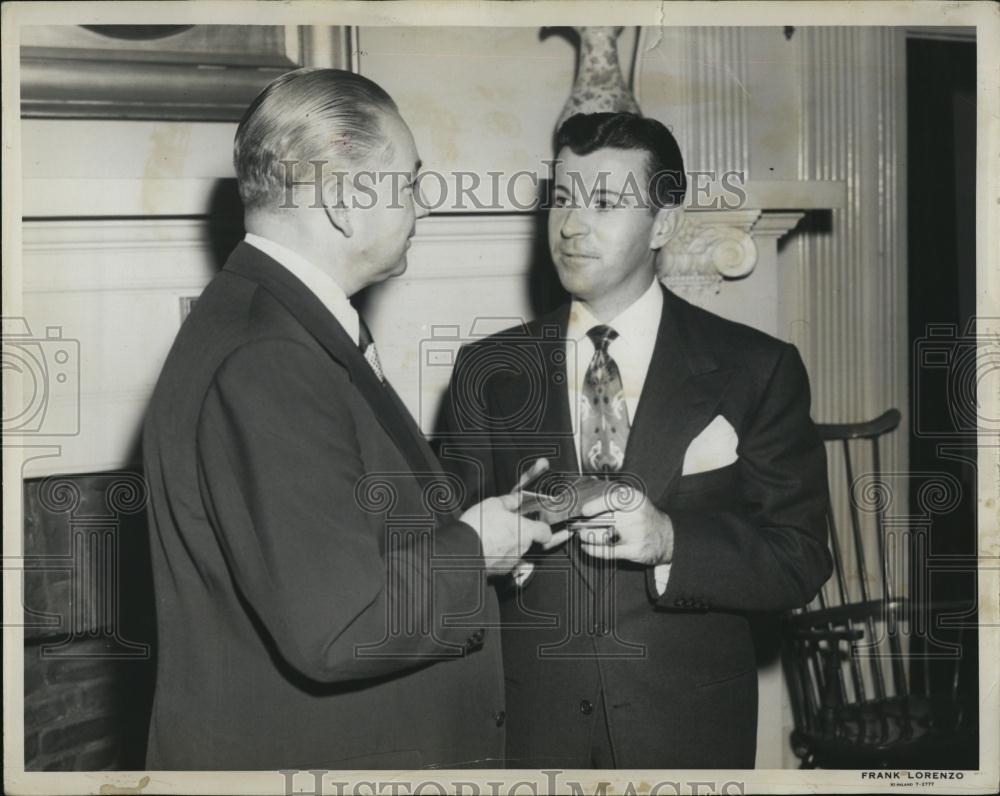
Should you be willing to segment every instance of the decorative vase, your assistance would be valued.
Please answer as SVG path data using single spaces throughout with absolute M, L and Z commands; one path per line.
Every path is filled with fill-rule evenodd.
M 574 27 L 580 39 L 577 73 L 573 88 L 556 125 L 556 130 L 571 116 L 577 113 L 615 112 L 624 111 L 640 113 L 638 104 L 620 69 L 617 48 L 617 39 L 624 27 Z

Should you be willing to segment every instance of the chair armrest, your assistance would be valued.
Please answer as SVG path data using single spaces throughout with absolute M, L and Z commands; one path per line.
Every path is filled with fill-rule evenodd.
M 910 601 L 904 598 L 899 598 L 886 603 L 882 600 L 872 600 L 831 607 L 818 610 L 787 614 L 785 618 L 787 628 L 796 629 L 834 625 L 843 625 L 853 622 L 858 623 L 870 619 L 879 620 L 890 614 L 899 614 L 910 607 Z M 969 602 L 960 600 L 933 600 L 927 603 L 921 603 L 927 610 L 952 610 L 969 607 Z
M 864 635 L 863 631 L 859 629 L 850 629 L 846 628 L 838 629 L 800 628 L 791 628 L 788 634 L 791 638 L 801 640 L 824 641 L 854 641 L 862 639 Z

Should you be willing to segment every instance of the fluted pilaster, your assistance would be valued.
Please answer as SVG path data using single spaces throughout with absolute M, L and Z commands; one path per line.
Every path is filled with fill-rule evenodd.
M 685 155 L 689 169 L 723 172 L 733 170 L 748 172 L 750 166 L 748 156 L 748 137 L 749 97 L 747 89 L 747 68 L 743 28 L 697 27 L 688 38 L 689 72 L 686 123 L 689 142 Z
M 908 355 L 906 303 L 904 140 L 901 134 L 905 98 L 901 34 L 892 28 L 801 28 L 803 122 L 800 131 L 800 180 L 844 180 L 847 192 L 846 207 L 832 210 L 828 225 L 815 217 L 798 238 L 799 269 L 787 319 L 792 338 L 802 352 L 811 376 L 814 418 L 828 422 L 869 419 L 894 406 L 904 414 L 899 428 L 884 441 L 882 466 L 885 471 L 906 471 L 908 442 Z M 831 487 L 835 508 L 846 518 L 849 489 L 839 457 L 831 458 Z M 907 512 L 907 495 L 899 494 L 894 504 L 897 517 Z M 855 475 L 866 473 L 872 462 L 856 461 Z

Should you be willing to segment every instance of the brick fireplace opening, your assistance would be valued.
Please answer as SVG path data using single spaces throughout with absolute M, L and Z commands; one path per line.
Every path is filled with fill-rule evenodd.
M 155 670 L 155 618 L 145 510 L 146 488 L 140 473 L 133 471 L 27 479 L 24 484 L 24 728 L 25 770 L 37 771 L 142 770 Z

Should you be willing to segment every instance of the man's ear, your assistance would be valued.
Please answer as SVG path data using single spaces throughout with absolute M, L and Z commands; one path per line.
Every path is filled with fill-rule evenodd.
M 650 242 L 650 249 L 658 250 L 667 244 L 679 231 L 684 219 L 684 210 L 682 206 L 659 208 L 655 216 Z
M 335 176 L 325 181 L 323 186 L 324 208 L 329 222 L 347 238 L 353 236 L 353 230 L 349 208 L 345 183 L 343 177 Z

